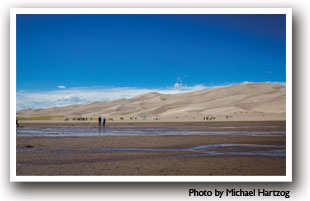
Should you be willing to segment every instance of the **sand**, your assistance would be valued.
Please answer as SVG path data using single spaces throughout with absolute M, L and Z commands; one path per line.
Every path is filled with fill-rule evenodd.
M 191 92 L 176 94 L 161 94 L 153 92 L 126 99 L 121 99 L 103 102 L 95 102 L 84 104 L 78 104 L 62 107 L 58 107 L 42 109 L 33 109 L 17 111 L 17 117 L 54 116 L 56 115 L 63 116 L 55 121 L 64 121 L 64 118 L 70 118 L 79 117 L 96 118 L 103 115 L 107 118 L 113 118 L 113 122 L 151 122 L 155 121 L 164 122 L 188 122 L 205 121 L 204 118 L 208 116 L 208 121 L 266 121 L 285 120 L 286 114 L 286 89 L 285 85 L 265 83 L 245 83 L 243 84 L 225 86 Z
M 187 151 L 145 151 L 99 152 L 87 152 L 87 150 L 96 150 L 114 148 L 154 148 L 175 149 L 212 144 L 266 144 L 278 146 L 285 146 L 286 142 L 285 136 L 204 136 L 200 135 L 188 136 L 177 135 L 175 136 L 108 136 L 76 137 L 17 137 L 17 150 L 24 150 L 17 152 L 17 175 L 107 175 L 111 176 L 116 175 L 178 175 L 182 176 L 187 175 L 246 175 L 250 176 L 257 175 L 285 175 L 286 167 L 286 158 L 282 156 L 273 157 L 269 156 L 253 156 L 231 155 L 209 156 L 195 156 Z M 115 123 L 107 126 L 150 126 L 154 127 L 159 126 L 172 126 L 197 125 L 206 124 L 201 122 L 191 123 L 187 122 L 173 123 L 126 123 L 125 124 Z M 273 125 L 284 126 L 280 129 L 285 130 L 285 122 L 281 121 L 273 122 L 213 122 L 208 125 Z M 54 126 L 67 125 L 69 124 L 39 123 L 26 123 L 22 126 Z M 236 130 L 246 130 L 253 129 L 260 130 L 263 128 L 239 128 Z M 187 155 L 191 154 L 191 157 L 178 157 L 181 155 Z M 263 130 L 273 130 L 273 127 L 268 127 Z M 222 130 L 232 130 L 232 128 L 222 128 Z M 83 124 L 88 125 L 96 126 L 96 124 Z M 42 150 L 39 152 L 34 152 L 34 150 Z M 268 149 L 263 147 L 258 150 Z
M 286 137 L 282 134 L 275 136 L 217 135 L 178 135 L 154 136 L 102 136 L 74 137 L 70 136 L 64 137 L 27 137 L 17 136 L 17 175 L 157 175 L 161 176 L 172 175 L 188 176 L 197 175 L 229 175 L 233 176 L 242 175 L 252 176 L 257 175 L 286 175 L 286 160 L 285 153 Z M 97 127 L 98 123 L 96 119 L 89 120 L 101 116 L 107 117 L 107 127 L 112 128 L 124 126 L 138 128 L 182 127 L 203 126 L 210 126 L 202 132 L 223 131 L 263 131 L 285 131 L 286 109 L 286 89 L 285 85 L 265 83 L 244 83 L 191 92 L 176 94 L 169 94 L 149 93 L 130 98 L 104 102 L 97 102 L 42 109 L 33 109 L 17 111 L 17 117 L 24 117 L 53 116 L 52 120 L 20 120 L 19 125 L 29 127 L 61 127 L 65 126 L 75 130 L 69 126 L 77 126 Z M 211 151 L 216 144 L 215 152 L 224 154 L 202 155 L 200 149 L 197 153 L 197 147 L 205 146 L 209 147 L 207 151 Z M 85 117 L 87 121 L 72 120 L 77 117 Z M 271 147 L 276 147 L 276 155 L 269 155 L 275 150 Z M 251 155 L 240 154 L 241 152 L 253 154 Z M 268 127 L 250 127 L 254 125 Z M 239 144 L 247 146 L 230 146 Z M 220 126 L 220 128 L 212 128 L 212 126 Z M 228 147 L 218 145 L 228 144 Z M 264 155 L 259 153 L 269 153 Z

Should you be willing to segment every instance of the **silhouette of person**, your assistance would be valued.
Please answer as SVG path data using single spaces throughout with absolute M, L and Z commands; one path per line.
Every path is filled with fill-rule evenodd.
M 100 115 L 98 118 L 98 125 L 101 126 L 101 121 L 102 119 Z
M 105 127 L 106 119 L 107 118 L 103 117 L 103 127 Z
M 16 118 L 16 123 L 17 127 L 19 127 L 18 118 Z

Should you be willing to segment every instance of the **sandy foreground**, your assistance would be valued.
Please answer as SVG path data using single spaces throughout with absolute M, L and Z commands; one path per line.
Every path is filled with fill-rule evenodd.
M 196 155 L 181 148 L 213 144 L 265 144 L 278 146 L 285 146 L 286 142 L 285 136 L 236 136 L 196 135 L 192 136 L 188 135 L 175 135 L 173 136 L 100 136 L 78 137 L 17 137 L 17 155 L 16 160 L 17 164 L 16 175 L 110 175 L 108 176 L 120 175 L 219 175 L 285 175 L 286 167 L 286 158 L 282 156 L 271 157 L 270 156 L 219 155 L 215 156 Z M 272 125 L 283 126 L 279 129 L 285 130 L 285 122 L 281 121 L 275 122 L 217 122 L 209 123 L 209 125 L 231 125 Z M 168 149 L 171 151 L 132 151 L 110 152 L 94 152 L 90 150 L 112 149 L 115 148 L 121 148 L 128 149 L 133 148 L 148 149 L 157 148 Z M 46 123 L 21 123 L 22 126 L 60 126 L 64 124 Z M 169 126 L 173 123 L 134 124 L 122 124 L 125 126 Z M 274 126 L 265 128 L 235 128 L 235 130 L 262 130 L 275 130 Z M 195 124 L 200 125 L 204 123 L 174 123 L 173 126 Z M 116 123 L 107 125 L 107 126 L 122 126 Z M 222 130 L 233 129 L 223 127 Z M 261 147 L 259 150 L 269 149 Z M 188 157 L 179 157 L 184 155 Z

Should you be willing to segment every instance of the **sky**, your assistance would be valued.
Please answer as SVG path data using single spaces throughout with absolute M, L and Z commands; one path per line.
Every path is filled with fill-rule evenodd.
M 247 82 L 272 82 L 285 84 L 286 70 L 286 27 L 285 15 L 202 15 L 198 14 L 190 15 L 93 15 L 82 15 L 18 14 L 17 19 L 17 53 L 17 110 L 32 108 L 44 108 L 96 101 L 107 101 L 122 98 L 127 98 L 153 91 L 164 93 L 178 93 L 204 89 L 212 87 Z

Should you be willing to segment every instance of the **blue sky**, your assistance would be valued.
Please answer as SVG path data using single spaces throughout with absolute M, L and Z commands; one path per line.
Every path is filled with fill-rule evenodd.
M 258 82 L 278 82 L 285 83 L 286 50 L 285 37 L 285 15 L 46 15 L 17 15 L 17 109 L 57 106 L 89 102 L 87 92 L 102 93 L 91 99 L 97 100 L 112 100 L 113 95 L 106 92 L 120 89 L 116 98 L 123 97 L 131 97 L 137 93 L 128 94 L 125 89 L 143 92 L 147 91 L 176 92 L 188 91 L 206 88 L 212 86 L 241 83 L 245 81 Z M 43 98 L 45 94 L 56 94 L 60 104 L 47 103 Z M 83 90 L 84 95 L 77 95 Z

